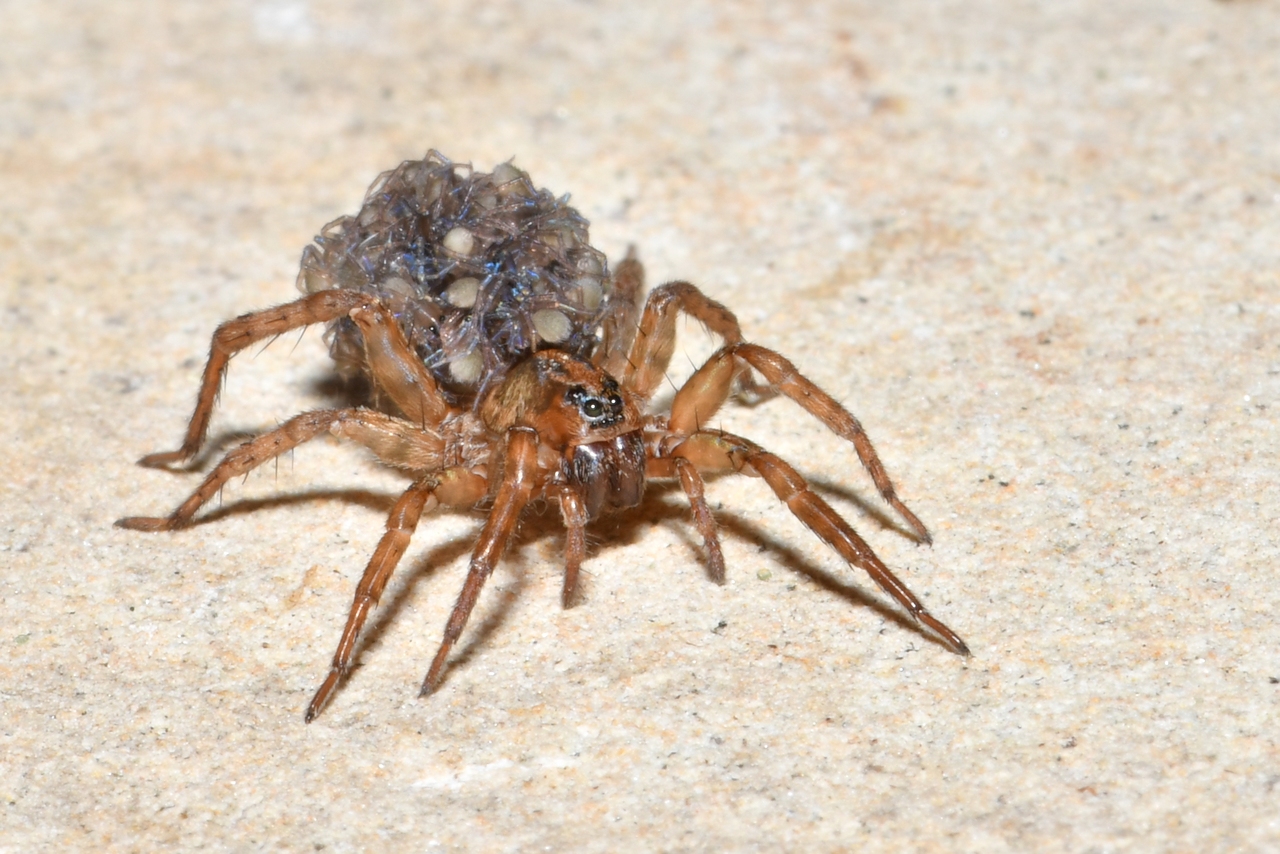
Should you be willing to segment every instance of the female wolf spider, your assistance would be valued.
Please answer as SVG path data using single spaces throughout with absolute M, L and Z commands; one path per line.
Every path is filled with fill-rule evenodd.
M 556 501 L 567 531 L 562 606 L 572 606 L 585 550 L 585 526 L 604 513 L 638 505 L 648 478 L 678 478 L 690 503 L 713 582 L 724 584 L 725 565 L 713 517 L 704 496 L 704 472 L 760 475 L 792 513 L 848 562 L 867 571 L 876 583 L 956 654 L 969 654 L 963 639 L 930 613 L 841 516 L 813 491 L 793 467 L 747 438 L 706 426 L 733 392 L 783 393 L 853 446 L 880 493 L 924 543 L 931 542 L 926 528 L 899 498 L 863 427 L 850 413 L 773 350 L 745 342 L 735 315 L 685 281 L 655 288 L 640 311 L 643 268 L 630 253 L 611 275 L 602 255 L 588 244 L 586 222 L 566 201 L 534 188 L 526 174 L 509 163 L 479 174 L 434 152 L 379 176 L 357 216 L 337 219 L 304 251 L 298 284 L 306 295 L 290 303 L 241 316 L 217 327 L 192 418 L 179 450 L 145 456 L 139 463 L 157 468 L 191 461 L 203 444 L 229 357 L 253 344 L 311 324 L 328 323 L 330 349 L 342 374 L 363 374 L 377 406 L 308 411 L 230 451 L 186 501 L 167 517 L 128 517 L 117 525 L 150 532 L 185 527 L 226 482 L 325 432 L 366 446 L 384 463 L 407 471 L 413 480 L 389 513 L 385 531 L 363 574 L 329 671 L 307 708 L 305 720 L 314 721 L 350 669 L 362 626 L 387 584 L 423 514 L 438 507 L 468 508 L 487 501 L 491 507 L 470 559 L 469 572 L 422 686 L 423 696 L 440 686 L 447 658 L 530 501 Z M 645 413 L 673 356 L 677 316 L 682 313 L 700 321 L 725 342 L 674 395 L 668 412 Z

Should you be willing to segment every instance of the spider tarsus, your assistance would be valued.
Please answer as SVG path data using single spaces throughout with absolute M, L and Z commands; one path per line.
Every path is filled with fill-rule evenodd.
M 704 544 L 706 551 L 706 573 L 709 580 L 718 585 L 724 587 L 727 583 L 727 574 L 725 562 L 718 541 L 714 540 Z
M 178 464 L 183 464 L 189 461 L 193 455 L 182 450 L 171 452 L 162 452 L 149 454 L 139 459 L 136 463 L 140 466 L 151 468 L 167 469 Z
M 304 722 L 308 724 L 314 721 L 324 709 L 331 695 L 342 675 L 339 671 L 331 669 L 309 704 L 304 716 Z
M 171 530 L 177 526 L 171 517 L 125 517 L 115 521 L 114 526 L 124 529 L 153 532 Z
M 897 496 L 893 491 L 882 492 L 883 496 L 913 531 L 918 542 L 931 546 L 933 542 L 932 535 L 924 524 Z
M 438 688 L 443 680 L 444 667 L 449 652 L 453 645 L 452 641 L 447 640 L 437 652 L 419 691 L 419 698 L 424 698 L 434 693 Z
M 725 560 L 715 531 L 711 528 L 710 535 L 704 545 L 706 552 L 708 578 L 719 586 L 725 586 L 727 582 L 727 574 Z
M 921 612 L 916 615 L 917 620 L 929 629 L 945 643 L 955 654 L 965 657 L 971 657 L 971 652 L 968 646 L 962 638 L 943 623 L 927 612 Z

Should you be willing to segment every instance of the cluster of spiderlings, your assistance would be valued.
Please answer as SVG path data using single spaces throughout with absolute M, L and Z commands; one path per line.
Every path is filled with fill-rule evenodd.
M 553 346 L 587 358 L 596 344 L 601 321 L 609 308 L 610 281 L 605 256 L 588 244 L 588 223 L 566 200 L 534 187 L 526 173 L 507 162 L 490 173 L 478 173 L 431 150 L 423 161 L 407 161 L 380 176 L 369 189 L 359 214 L 334 220 L 303 253 L 297 286 L 307 294 L 334 288 L 354 288 L 377 295 L 395 314 L 409 344 L 442 387 L 460 399 L 471 398 L 536 349 Z M 332 325 L 327 338 L 338 369 L 347 376 L 359 372 L 365 363 L 360 331 L 345 317 Z

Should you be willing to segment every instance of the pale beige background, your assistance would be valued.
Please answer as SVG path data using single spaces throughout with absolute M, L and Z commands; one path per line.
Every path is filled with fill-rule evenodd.
M 1280 4 L 1257 2 L 549 3 L 316 2 L 93 4 L 0 3 L 1 593 L 0 849 L 613 850 L 1259 851 L 1280 848 L 1280 628 L 1276 626 L 1277 409 L 1280 391 Z M 558 609 L 560 536 L 550 513 L 492 580 L 440 695 L 414 698 L 461 580 L 478 517 L 455 514 L 425 524 L 367 639 L 359 668 L 315 725 L 300 715 L 325 670 L 356 580 L 401 481 L 354 450 L 322 441 L 232 487 L 211 521 L 176 536 L 113 530 L 117 516 L 169 511 L 198 478 L 140 469 L 131 462 L 180 438 L 212 327 L 238 313 L 289 299 L 299 251 L 328 219 L 352 211 L 375 174 L 432 147 L 485 168 L 513 156 L 541 185 L 572 194 L 611 258 L 637 243 L 654 279 L 688 277 L 737 310 L 750 337 L 781 350 L 860 414 L 906 499 L 937 535 L 930 550 L 890 527 L 852 453 L 783 400 L 724 418 L 817 476 L 881 554 L 975 650 L 966 662 L 896 619 L 881 596 L 779 509 L 760 482 L 720 480 L 710 490 L 724 527 L 731 583 L 708 583 L 679 491 L 655 490 L 647 511 L 596 528 L 583 607 Z M 317 332 L 235 360 L 215 433 L 262 429 L 305 407 L 323 405 L 327 360 Z

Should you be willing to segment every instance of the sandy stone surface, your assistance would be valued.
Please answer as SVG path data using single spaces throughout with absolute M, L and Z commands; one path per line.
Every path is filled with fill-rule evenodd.
M 1277 406 L 1280 384 L 1280 6 L 1274 0 L 1021 3 L 384 3 L 275 1 L 220 4 L 4 3 L 0 15 L 0 447 L 0 647 L 0 850 L 465 850 L 1262 851 L 1280 848 Z M 686 277 L 737 311 L 749 338 L 780 350 L 861 417 L 906 501 L 934 531 L 933 547 L 917 545 L 885 509 L 851 451 L 784 399 L 722 418 L 799 466 L 975 654 L 963 660 L 929 639 L 782 509 L 757 479 L 719 479 L 708 490 L 724 535 L 730 583 L 710 584 L 680 490 L 657 486 L 643 510 L 593 527 L 583 606 L 558 608 L 562 539 L 554 511 L 530 518 L 518 547 L 491 580 L 438 696 L 416 699 L 482 516 L 448 513 L 425 522 L 362 642 L 360 664 L 318 722 L 304 726 L 301 713 L 325 672 L 356 582 L 403 480 L 353 448 L 319 441 L 233 485 L 203 523 L 175 535 L 114 530 L 118 516 L 167 513 L 200 479 L 134 466 L 143 453 L 174 448 L 186 423 L 211 331 L 223 318 L 291 299 L 300 249 L 331 218 L 354 211 L 374 175 L 432 147 L 484 169 L 510 158 L 591 218 L 594 243 L 616 260 L 635 243 L 654 281 Z M 236 358 L 213 429 L 220 447 L 333 398 L 318 331 Z M 693 324 L 679 372 L 711 347 Z

